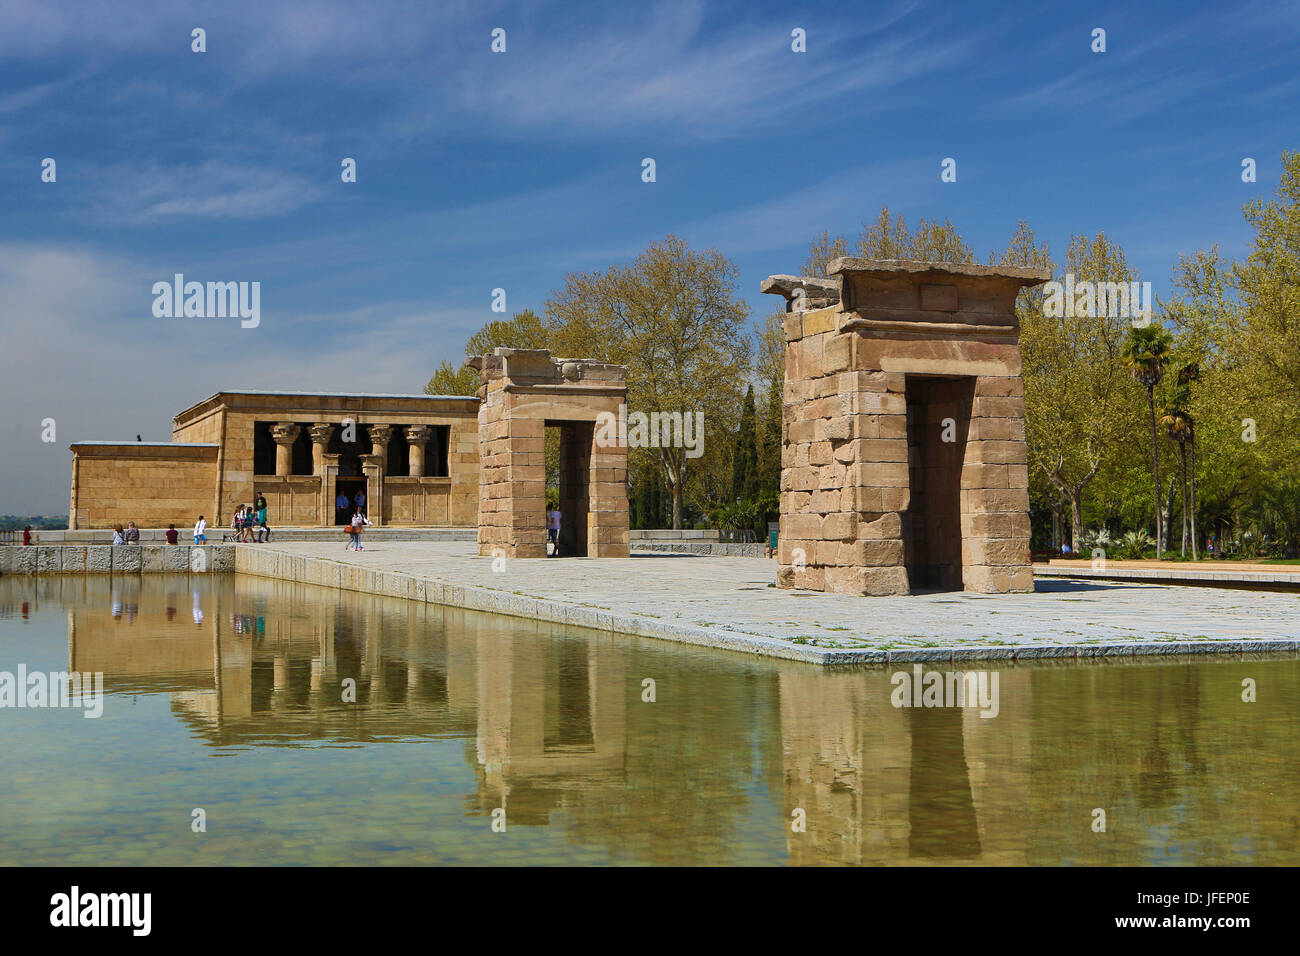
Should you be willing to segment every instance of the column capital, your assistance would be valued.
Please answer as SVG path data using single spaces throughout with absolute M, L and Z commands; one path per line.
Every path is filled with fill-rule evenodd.
M 296 440 L 301 431 L 301 427 L 295 423 L 289 422 L 275 423 L 271 428 L 271 434 L 275 442 L 280 445 L 292 445 Z
M 404 430 L 405 437 L 408 443 L 412 445 L 421 445 L 427 443 L 431 437 L 432 433 L 431 427 L 427 425 L 415 425 L 406 427 Z
M 317 423 L 309 426 L 308 430 L 313 443 L 323 445 L 328 445 L 332 438 L 334 433 L 335 425 L 330 423 Z
M 372 424 L 367 426 L 367 430 L 373 444 L 382 446 L 387 444 L 392 435 L 393 426 L 388 424 Z

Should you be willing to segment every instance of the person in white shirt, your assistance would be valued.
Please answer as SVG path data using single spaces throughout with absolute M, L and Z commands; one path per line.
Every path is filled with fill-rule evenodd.
M 200 515 L 194 527 L 193 535 L 195 544 L 206 543 L 207 539 L 205 534 L 207 523 L 204 516 Z

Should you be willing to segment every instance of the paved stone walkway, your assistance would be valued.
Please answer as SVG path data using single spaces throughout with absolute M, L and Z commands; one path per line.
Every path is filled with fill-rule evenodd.
M 477 556 L 474 544 L 459 542 L 400 543 L 374 540 L 361 554 L 344 550 L 342 541 L 238 546 L 237 570 L 307 581 L 339 580 L 341 586 L 380 588 L 429 600 L 675 640 L 826 663 L 1223 652 L 1230 653 L 1300 649 L 1300 594 L 1152 584 L 1040 579 L 1035 594 L 991 595 L 956 593 L 871 598 L 774 588 L 775 561 L 684 555 L 636 555 L 628 559 L 539 559 L 506 561 L 502 572 L 493 571 L 493 558 Z M 353 572 L 362 569 L 385 573 L 368 579 Z M 279 560 L 274 552 L 308 561 Z M 349 567 L 321 567 L 322 561 Z
M 1205 561 L 1189 562 L 1142 560 L 1109 560 L 1095 567 L 1090 561 L 1053 559 L 1046 565 L 1035 565 L 1035 575 L 1046 577 L 1109 579 L 1115 580 L 1241 584 L 1300 587 L 1300 566 L 1232 561 Z

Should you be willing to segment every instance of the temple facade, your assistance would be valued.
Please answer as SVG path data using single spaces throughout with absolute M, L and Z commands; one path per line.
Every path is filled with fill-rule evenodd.
M 237 507 L 253 503 L 259 491 L 267 498 L 271 525 L 317 527 L 343 523 L 349 515 L 334 506 L 340 493 L 351 501 L 364 492 L 368 516 L 375 525 L 473 527 L 477 519 L 479 487 L 478 400 L 475 396 L 452 396 L 222 391 L 179 413 L 173 420 L 172 442 L 80 442 L 70 446 L 73 454 L 69 528 L 104 528 L 134 520 L 139 527 L 191 526 L 201 513 L 214 529 L 227 524 Z

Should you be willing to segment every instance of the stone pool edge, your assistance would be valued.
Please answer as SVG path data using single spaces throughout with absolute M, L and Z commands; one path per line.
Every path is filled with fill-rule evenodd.
M 456 584 L 402 572 L 372 569 L 332 559 L 299 555 L 266 548 L 235 548 L 233 570 L 237 573 L 486 612 L 608 632 L 827 666 L 905 663 L 946 663 L 1048 659 L 1128 658 L 1141 656 L 1228 655 L 1300 651 L 1300 638 L 1265 640 L 1111 642 L 1102 644 L 1035 644 L 902 649 L 824 648 L 723 628 L 673 623 L 639 614 L 619 613 L 607 608 L 534 597 L 476 585 Z

